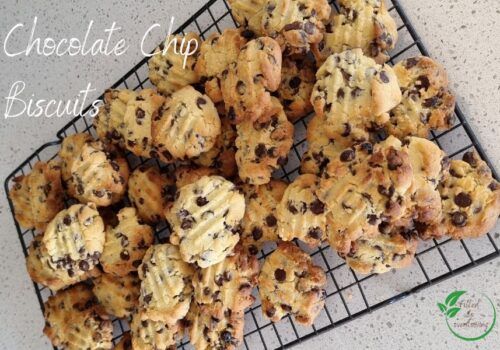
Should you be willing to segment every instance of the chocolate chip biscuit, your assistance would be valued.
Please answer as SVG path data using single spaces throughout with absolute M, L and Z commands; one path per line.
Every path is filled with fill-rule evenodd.
M 329 163 L 330 177 L 323 179 L 317 192 L 318 198 L 326 205 L 328 225 L 328 239 L 332 247 L 341 254 L 346 254 L 350 251 L 351 243 L 361 237 L 373 237 L 379 233 L 379 229 L 388 223 L 394 223 L 406 214 L 406 203 L 404 199 L 412 184 L 413 173 L 408 153 L 399 140 L 391 136 L 381 143 L 375 145 L 371 154 L 350 148 L 343 151 L 338 159 L 334 159 Z
M 247 34 L 250 38 L 256 35 L 261 36 L 263 35 L 262 24 L 262 19 L 266 4 L 268 0 L 227 0 L 231 8 L 231 13 L 234 19 L 242 26 L 247 29 Z
M 311 101 L 317 115 L 325 118 L 325 128 L 328 136 L 336 139 L 337 142 L 345 142 L 344 146 L 349 146 L 355 141 L 368 140 L 368 130 L 381 129 L 390 117 L 387 112 L 401 102 L 401 92 L 394 72 L 390 66 L 377 64 L 374 60 L 363 55 L 361 49 L 354 49 L 331 55 L 316 73 L 317 81 L 312 92 Z
M 103 250 L 105 236 L 103 222 L 94 204 L 76 204 L 59 212 L 48 225 L 43 236 L 42 242 L 46 250 L 49 257 L 48 262 L 52 269 L 65 271 L 69 277 L 77 276 L 81 276 L 92 270 L 98 263 Z
M 201 44 L 199 56 L 195 67 L 195 71 L 204 85 L 205 92 L 215 104 L 223 101 L 221 89 L 221 80 L 222 72 L 227 69 L 230 63 L 237 61 L 241 48 L 245 45 L 247 41 L 242 35 L 242 29 L 225 29 L 222 34 L 217 33 L 213 33 Z
M 50 340 L 54 346 L 66 349 L 84 350 L 89 349 L 111 349 L 113 345 L 112 340 L 113 327 L 109 315 L 105 312 L 103 307 L 97 303 L 96 297 L 92 294 L 91 288 L 84 284 L 80 284 L 59 292 L 48 299 L 44 305 L 44 313 L 45 321 L 44 333 Z
M 272 179 L 270 182 L 264 185 L 252 185 L 246 184 L 241 187 L 245 196 L 246 205 L 245 214 L 242 225 L 241 245 L 252 255 L 256 255 L 266 241 L 278 241 L 278 222 L 276 209 L 288 185 L 284 181 Z
M 360 238 L 352 243 L 350 251 L 345 257 L 347 265 L 356 272 L 365 274 L 374 273 L 380 274 L 385 273 L 393 269 L 399 269 L 409 266 L 413 261 L 416 251 L 418 242 L 415 234 L 409 231 L 401 230 L 395 230 L 388 233 L 382 233 L 372 238 Z
M 312 324 L 324 305 L 325 298 L 326 276 L 320 267 L 313 265 L 310 257 L 291 242 L 281 242 L 278 247 L 265 261 L 259 276 L 259 291 L 262 304 L 263 315 L 275 323 L 288 314 L 293 315 L 297 323 L 307 326 Z
M 237 167 L 235 157 L 236 149 L 235 142 L 237 135 L 236 127 L 232 124 L 227 116 L 223 106 L 218 105 L 218 109 L 221 122 L 221 132 L 217 138 L 216 138 L 214 146 L 208 151 L 203 153 L 192 161 L 196 164 L 205 167 L 211 167 L 217 169 L 220 173 L 220 174 L 226 178 L 230 178 L 237 174 Z
M 326 32 L 322 41 L 314 47 L 313 51 L 318 61 L 322 62 L 328 58 L 332 53 L 340 53 L 346 49 L 355 48 L 360 48 L 366 56 L 373 58 L 378 63 L 384 63 L 389 60 L 389 56 L 388 51 L 394 48 L 398 38 L 396 23 L 387 10 L 384 0 L 339 0 L 338 3 L 340 9 L 339 13 L 333 14 L 329 24 L 326 27 Z
M 151 224 L 158 223 L 163 217 L 167 204 L 173 202 L 176 191 L 175 181 L 172 177 L 162 174 L 158 168 L 152 166 L 150 167 L 141 166 L 135 169 L 131 174 L 128 185 L 128 196 L 131 202 L 137 209 L 138 214 L 141 219 Z
M 228 257 L 221 262 L 204 269 L 199 269 L 193 278 L 194 294 L 194 300 L 187 318 L 190 338 L 191 342 L 196 349 L 233 349 L 242 344 L 244 321 L 244 310 L 252 304 L 255 299 L 252 295 L 252 291 L 256 284 L 259 265 L 256 257 L 247 255 L 242 246 L 237 246 L 233 255 Z
M 104 308 L 108 314 L 113 315 L 119 318 L 125 318 L 130 316 L 135 309 L 138 303 L 140 282 L 138 276 L 131 274 L 117 277 L 111 274 L 103 274 L 93 280 L 94 285 L 92 291 Z
M 387 127 L 388 132 L 400 138 L 410 136 L 428 137 L 430 129 L 443 130 L 450 128 L 454 123 L 454 115 L 455 99 L 448 89 L 448 78 L 445 69 L 438 63 L 427 57 L 417 57 L 404 60 L 394 66 L 394 70 L 400 85 L 403 96 L 401 103 L 391 110 L 390 117 Z
M 71 277 L 66 270 L 60 269 L 54 269 L 50 263 L 50 257 L 42 241 L 43 235 L 41 234 L 35 236 L 28 249 L 28 254 L 26 258 L 26 266 L 28 273 L 33 281 L 49 288 L 54 292 L 92 277 L 96 277 L 100 274 L 100 270 L 96 267 L 88 271 L 81 274 L 73 274 Z
M 500 185 L 492 176 L 488 166 L 475 151 L 469 151 L 463 154 L 463 160 L 451 160 L 449 171 L 438 187 L 442 202 L 442 217 L 438 224 L 420 227 L 421 238 L 440 238 L 445 235 L 449 235 L 453 239 L 461 239 L 481 237 L 494 227 L 500 214 Z
M 64 198 L 61 180 L 61 169 L 60 162 L 54 160 L 47 163 L 39 161 L 35 165 L 30 173 L 26 175 L 19 176 L 13 179 L 14 184 L 9 192 L 9 197 L 13 204 L 15 217 L 20 226 L 27 228 L 34 228 L 38 230 L 44 230 L 47 225 L 64 206 Z
M 183 325 L 179 322 L 170 325 L 160 321 L 154 321 L 145 317 L 145 315 L 140 311 L 139 311 L 133 315 L 130 325 L 130 329 L 132 349 L 137 350 L 171 350 L 176 348 L 176 342 L 182 336 L 183 330 Z
M 160 111 L 166 99 L 162 96 L 157 94 L 153 89 L 144 89 L 139 92 L 136 97 L 128 101 L 125 113 L 123 119 L 124 127 L 123 136 L 125 148 L 135 155 L 140 157 L 149 158 L 157 158 L 167 164 L 175 161 L 169 152 L 160 152 L 153 143 L 152 130 L 153 120 L 158 119 Z
M 153 142 L 161 154 L 167 152 L 177 159 L 183 159 L 196 157 L 205 152 L 210 150 L 214 145 L 217 137 L 221 131 L 221 123 L 216 109 L 213 103 L 207 96 L 200 93 L 190 86 L 187 86 L 175 92 L 164 106 L 157 119 L 153 124 Z
M 70 162 L 69 167 L 71 173 L 71 177 L 66 183 L 69 194 L 83 203 L 93 202 L 98 206 L 107 206 L 117 202 L 122 199 L 125 194 L 129 173 L 128 163 L 121 153 L 115 146 L 98 141 L 91 141 L 83 144 L 80 149 L 76 151 L 75 158 Z
M 184 62 L 184 56 L 179 53 L 182 44 L 185 51 L 187 43 L 191 40 L 197 40 L 199 49 L 201 42 L 199 37 L 196 33 L 190 32 L 185 35 L 177 35 L 166 38 L 173 42 L 166 44 L 170 46 L 165 47 L 165 42 L 161 44 L 155 51 L 148 63 L 149 71 L 149 78 L 153 84 L 157 87 L 158 91 L 164 95 L 169 96 L 176 91 L 184 87 L 198 82 L 199 78 L 194 69 L 197 58 L 197 52 L 193 55 L 187 56 L 186 62 Z M 194 49 L 191 46 L 190 50 Z
M 271 100 L 271 93 L 278 89 L 281 79 L 281 74 L 282 56 L 280 46 L 274 39 L 267 37 L 262 37 L 248 42 L 241 50 L 237 61 L 232 62 L 228 69 L 224 70 L 221 75 L 222 85 L 222 93 L 228 116 L 233 123 L 238 124 L 246 120 L 254 121 L 258 120 L 267 121 L 273 112 L 273 104 Z
M 218 263 L 230 254 L 239 240 L 240 225 L 245 211 L 245 204 L 244 197 L 232 183 L 219 176 L 206 176 L 193 183 L 180 188 L 178 195 L 172 208 L 168 213 L 167 219 L 171 226 L 173 232 L 170 237 L 171 244 L 179 245 L 181 255 L 185 262 L 197 263 L 202 269 Z
M 118 214 L 118 224 L 114 227 L 110 226 L 106 227 L 104 248 L 100 260 L 103 268 L 105 272 L 119 276 L 125 276 L 131 272 L 136 271 L 141 263 L 146 251 L 153 242 L 154 238 L 153 231 L 151 227 L 141 222 L 137 215 L 137 209 L 128 207 L 121 209 Z
M 99 109 L 98 113 L 93 120 L 93 124 L 99 139 L 104 142 L 116 144 L 123 148 L 125 147 L 124 134 L 125 136 L 125 126 L 124 119 L 129 101 L 134 100 L 139 95 L 136 91 L 125 89 L 107 89 L 104 94 L 103 104 Z M 88 134 L 80 134 L 89 136 Z
M 141 281 L 139 305 L 143 313 L 142 319 L 156 321 L 162 324 L 174 325 L 187 314 L 192 297 L 193 289 L 191 283 L 194 271 L 190 265 L 182 260 L 178 247 L 170 244 L 152 245 L 148 250 L 139 269 L 139 277 Z
M 312 112 L 313 108 L 310 99 L 313 88 L 316 81 L 315 74 L 315 70 L 313 64 L 306 59 L 292 60 L 288 58 L 283 60 L 281 82 L 279 89 L 275 93 L 284 107 L 285 113 L 290 121 L 294 122 Z
M 326 213 L 325 204 L 317 197 L 316 192 L 319 185 L 319 178 L 311 174 L 303 174 L 296 178 L 287 188 L 276 210 L 278 222 L 278 234 L 281 239 L 285 241 L 290 241 L 297 238 L 312 247 L 320 245 L 326 234 Z
M 277 39 L 280 43 L 286 55 L 304 54 L 310 50 L 310 45 L 318 43 L 323 39 L 324 23 L 330 18 L 331 8 L 327 0 L 267 0 L 264 8 L 261 27 L 266 35 Z
M 272 172 L 287 163 L 287 156 L 293 143 L 294 126 L 288 120 L 279 101 L 273 97 L 272 102 L 274 107 L 274 111 L 269 120 L 265 122 L 246 120 L 237 126 L 238 135 L 236 141 L 237 152 L 236 153 L 236 161 L 238 166 L 240 178 L 247 183 L 257 185 L 268 183 L 270 180 Z

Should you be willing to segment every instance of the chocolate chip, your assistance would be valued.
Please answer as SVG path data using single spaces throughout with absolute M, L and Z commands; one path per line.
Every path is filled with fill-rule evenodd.
M 472 204 L 472 200 L 470 195 L 464 192 L 461 192 L 455 196 L 454 201 L 457 206 L 464 208 L 469 206 Z
M 265 144 L 261 143 L 260 144 L 259 143 L 255 149 L 255 155 L 260 158 L 264 157 L 265 156 L 267 151 L 266 148 Z
M 215 281 L 216 285 L 220 287 L 221 286 L 223 285 L 224 281 L 224 279 L 222 275 L 218 275 L 217 277 L 216 275 Z
M 196 102 L 197 107 L 200 109 L 202 109 L 202 106 L 206 104 L 207 103 L 206 99 L 202 98 L 203 97 L 198 97 L 197 101 Z
M 391 228 L 389 223 L 385 222 L 381 222 L 378 226 L 378 229 L 380 233 L 385 234 L 389 234 L 391 232 Z
M 240 95 L 244 95 L 246 92 L 246 86 L 244 82 L 242 81 L 238 81 L 236 87 L 237 90 Z
M 136 113 L 137 123 L 140 124 L 142 123 L 142 120 L 145 116 L 145 112 L 141 108 L 137 108 Z
M 355 87 L 351 92 L 351 94 L 352 98 L 356 98 L 360 96 L 363 90 L 357 87 Z
M 64 225 L 68 226 L 71 225 L 72 220 L 70 216 L 68 215 L 66 215 L 63 219 L 63 221 Z
M 412 68 L 413 67 L 418 64 L 419 60 L 418 58 L 408 58 L 404 63 L 405 67 L 408 69 Z
M 254 227 L 252 230 L 252 233 L 251 233 L 254 240 L 257 241 L 262 238 L 263 234 L 263 233 L 262 229 L 258 227 Z
M 209 287 L 205 287 L 203 290 L 203 294 L 206 296 L 210 294 L 211 292 Z
M 418 82 L 414 85 L 420 89 L 421 88 L 422 88 L 426 90 L 430 87 L 430 83 L 429 79 L 425 76 L 420 76 L 417 78 Z
M 325 207 L 324 203 L 322 202 L 318 199 L 316 199 L 309 206 L 312 213 L 316 215 L 319 215 L 324 213 Z
M 308 230 L 308 236 L 316 240 L 321 239 L 322 235 L 323 234 L 321 229 L 318 227 L 314 227 Z
M 289 84 L 290 88 L 295 89 L 299 87 L 301 83 L 302 82 L 300 77 L 296 76 L 291 79 L 290 78 Z
M 208 202 L 208 200 L 204 197 L 200 197 L 202 196 L 198 197 L 197 196 L 196 203 L 199 207 L 205 206 Z
M 144 296 L 144 303 L 149 304 L 151 302 L 152 298 L 152 293 L 149 294 Z
M 302 29 L 302 23 L 298 21 L 291 23 L 284 26 L 283 29 L 285 31 L 295 30 Z
M 389 83 L 390 81 L 389 76 L 388 78 L 387 73 L 383 70 L 382 70 L 379 75 L 382 82 L 385 83 Z
M 254 245 L 250 245 L 248 249 L 249 253 L 249 254 L 253 255 L 257 255 L 258 254 L 258 250 L 256 246 Z
M 275 216 L 271 214 L 269 214 L 265 219 L 267 226 L 272 227 L 273 227 L 277 224 L 277 220 Z
M 454 177 L 458 178 L 462 178 L 463 176 L 461 174 L 457 173 L 455 169 L 454 170 L 453 168 L 449 170 L 450 175 L 452 175 Z
M 293 214 L 297 214 L 298 212 L 297 208 L 295 207 L 291 201 L 289 201 L 287 206 L 289 211 Z
M 477 165 L 477 160 L 474 154 L 474 152 L 470 151 L 465 153 L 464 152 L 462 159 L 464 161 L 471 165 L 472 167 L 476 167 Z
M 93 194 L 97 197 L 100 198 L 104 197 L 105 193 L 104 190 L 93 190 Z
M 181 228 L 184 230 L 186 230 L 192 228 L 193 224 L 192 220 L 187 218 L 186 218 L 182 220 L 181 224 Z
M 271 318 L 275 315 L 276 311 L 277 310 L 273 307 L 270 307 L 270 308 L 266 310 L 266 313 L 267 317 Z
M 464 213 L 460 212 L 456 212 L 452 214 L 451 221 L 452 219 L 452 224 L 457 227 L 463 227 L 466 225 L 467 221 L 467 215 Z
M 87 261 L 83 260 L 79 262 L 79 266 L 80 270 L 84 271 L 88 271 L 90 267 Z
M 252 31 L 248 29 L 244 30 L 243 30 L 241 34 L 245 39 L 250 40 L 254 38 L 255 37 L 255 33 Z
M 390 188 L 387 188 L 382 185 L 378 185 L 378 192 L 382 195 L 386 196 L 390 198 L 394 194 L 395 190 L 394 186 L 392 184 L 388 187 Z
M 223 331 L 221 334 L 221 340 L 225 343 L 233 343 L 233 337 L 229 331 Z
M 314 24 L 310 22 L 306 22 L 304 26 L 304 30 L 306 33 L 311 35 L 314 34 L 315 26 Z
M 339 88 L 337 92 L 337 99 L 343 99 L 345 97 L 345 93 L 343 89 L 341 88 Z
M 125 261 L 128 261 L 130 258 L 129 252 L 125 250 L 120 253 L 120 258 Z
M 398 152 L 394 149 L 390 149 L 387 156 L 389 170 L 393 171 L 397 169 L 401 166 L 402 166 L 403 162 Z
M 351 127 L 349 123 L 344 123 L 344 130 L 341 135 L 341 136 L 346 137 L 350 135 L 351 131 Z
M 137 268 L 141 265 L 142 261 L 140 260 L 136 260 L 132 262 L 132 266 L 135 268 Z
M 120 170 L 120 166 L 115 162 L 111 161 L 113 162 L 110 162 L 110 164 L 113 169 L 113 170 L 118 171 Z
M 423 107 L 428 108 L 433 108 L 439 105 L 440 99 L 438 96 L 433 96 L 433 97 L 426 99 L 422 102 Z
M 496 191 L 498 188 L 498 182 L 494 181 L 492 181 L 488 186 L 488 188 L 492 191 Z
M 377 215 L 371 214 L 369 214 L 367 218 L 368 218 L 368 223 L 371 225 L 375 225 L 377 223 L 378 219 Z
M 355 158 L 355 154 L 354 150 L 348 149 L 344 151 L 343 151 L 340 156 L 340 160 L 343 162 L 346 162 L 351 161 Z
M 279 282 L 284 282 L 286 279 L 286 271 L 282 269 L 276 269 L 274 273 L 274 275 L 275 279 Z

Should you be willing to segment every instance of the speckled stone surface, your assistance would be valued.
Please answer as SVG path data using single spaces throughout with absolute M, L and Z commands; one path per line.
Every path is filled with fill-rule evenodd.
M 27 28 L 17 40 L 20 49 L 25 46 L 34 16 L 38 16 L 37 33 L 42 37 L 49 36 L 58 38 L 73 36 L 82 37 L 90 20 L 94 20 L 94 37 L 114 21 L 123 28 L 119 34 L 133 44 L 126 55 L 118 57 L 43 57 L 37 56 L 9 58 L 2 53 L 0 57 L 2 76 L 0 80 L 2 122 L 0 126 L 0 143 L 2 151 L 0 177 L 3 181 L 10 171 L 42 144 L 55 139 L 55 132 L 67 123 L 69 119 L 26 118 L 4 119 L 5 98 L 13 81 L 22 80 L 27 84 L 23 96 L 28 99 L 33 93 L 36 99 L 73 99 L 90 81 L 96 90 L 89 95 L 89 100 L 96 98 L 108 85 L 118 79 L 142 58 L 138 44 L 147 28 L 154 22 L 162 23 L 162 30 L 147 38 L 147 48 L 152 49 L 165 33 L 170 16 L 175 15 L 177 25 L 202 6 L 204 0 L 150 1 L 143 3 L 132 1 L 54 1 L 34 2 L 22 0 L 0 3 L 0 29 L 2 44 L 7 31 L 18 22 L 23 22 Z M 439 59 L 448 70 L 452 87 L 466 115 L 494 165 L 500 169 L 500 154 L 498 144 L 500 128 L 500 48 L 494 44 L 500 37 L 500 7 L 497 0 L 468 1 L 464 0 L 437 1 L 427 0 L 400 0 L 432 56 Z M 298 345 L 296 349 L 411 349 L 419 347 L 433 349 L 495 349 L 500 335 L 499 325 L 484 341 L 469 343 L 454 338 L 445 328 L 444 322 L 437 311 L 436 303 L 455 289 L 472 289 L 488 294 L 495 302 L 500 312 L 499 259 L 422 291 L 414 295 Z M 0 251 L 0 320 L 0 349 L 50 349 L 50 345 L 42 334 L 43 321 L 32 285 L 25 271 L 22 253 L 2 187 L 0 195 L 0 223 L 3 230 Z M 405 290 L 405 280 L 396 274 L 386 282 L 391 288 Z M 499 231 L 498 226 L 492 233 L 499 246 Z M 262 348 L 257 343 L 252 348 Z

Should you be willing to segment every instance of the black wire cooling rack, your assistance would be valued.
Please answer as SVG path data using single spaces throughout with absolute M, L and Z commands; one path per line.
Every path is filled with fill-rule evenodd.
M 328 276 L 327 295 L 324 309 L 310 328 L 297 325 L 289 315 L 276 324 L 263 318 L 257 292 L 253 291 L 258 300 L 246 313 L 244 345 L 247 349 L 271 349 L 286 348 L 397 301 L 411 294 L 500 256 L 500 240 L 497 232 L 475 240 L 457 241 L 447 239 L 422 242 L 418 250 L 415 263 L 409 268 L 382 275 L 359 275 L 348 268 L 345 263 L 326 245 L 313 250 L 304 245 L 298 244 L 312 255 L 313 261 L 324 269 Z M 498 180 L 498 175 L 489 161 L 458 105 L 456 109 L 456 124 L 450 129 L 442 133 L 432 133 L 432 139 L 452 158 L 459 158 L 468 149 L 475 149 L 492 169 L 494 177 Z M 81 115 L 75 118 L 57 133 L 57 141 L 43 145 L 9 175 L 5 182 L 5 190 L 7 194 L 14 177 L 28 173 L 36 162 L 55 158 L 63 138 L 75 132 L 87 132 L 95 136 L 91 121 L 90 106 Z M 181 26 L 177 32 L 195 31 L 203 38 L 214 32 L 236 26 L 225 0 L 211 0 Z M 428 53 L 397 0 L 388 1 L 389 11 L 398 23 L 399 41 L 392 53 L 390 63 L 394 63 L 405 58 Z M 302 155 L 307 148 L 305 133 L 309 117 L 295 122 L 295 142 L 287 165 L 275 173 L 275 177 L 285 178 L 290 181 L 297 175 Z M 147 58 L 145 58 L 114 84 L 113 88 L 143 89 L 152 86 L 148 79 Z M 22 230 L 14 219 L 24 254 L 27 255 L 27 248 L 36 233 L 32 230 Z M 118 342 L 122 334 L 129 329 L 127 320 L 114 319 L 114 343 Z M 43 303 L 52 293 L 48 288 L 34 283 L 35 290 L 43 312 Z M 157 161 L 144 159 L 128 154 L 127 158 L 132 169 L 142 164 Z M 156 227 L 157 238 L 161 241 L 169 234 L 167 226 L 164 222 Z M 259 253 L 260 260 L 271 253 L 276 246 L 270 244 Z M 185 337 L 178 347 L 184 349 L 192 349 Z M 11 199 L 9 207 L 13 210 Z M 331 4 L 337 9 L 336 3 Z

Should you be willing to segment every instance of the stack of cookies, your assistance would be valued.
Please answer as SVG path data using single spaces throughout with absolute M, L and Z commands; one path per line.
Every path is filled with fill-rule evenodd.
M 453 125 L 454 96 L 448 90 L 448 78 L 442 66 L 428 57 L 407 58 L 392 66 L 386 64 L 398 38 L 396 27 L 382 0 L 339 0 L 340 12 L 335 14 L 326 0 L 230 0 L 232 15 L 241 27 L 210 35 L 204 42 L 193 32 L 185 36 L 199 41 L 199 51 L 185 61 L 162 43 L 149 63 L 149 78 L 156 88 L 136 91 L 114 89 L 104 92 L 104 103 L 93 123 L 98 139 L 86 134 L 69 135 L 62 143 L 58 159 L 36 164 L 31 173 L 15 179 L 10 195 L 19 225 L 39 231 L 29 247 L 26 265 L 32 280 L 56 292 L 45 304 L 45 333 L 55 346 L 66 349 L 112 349 L 112 317 L 129 320 L 130 329 L 114 348 L 142 350 L 171 349 L 186 333 L 195 349 L 233 349 L 242 344 L 245 310 L 255 302 L 254 287 L 259 290 L 263 316 L 274 323 L 290 314 L 299 325 L 311 326 L 326 302 L 326 274 L 296 243 L 300 241 L 314 249 L 326 242 L 358 273 L 382 273 L 412 264 L 420 240 L 444 238 L 461 239 L 483 236 L 494 226 L 500 213 L 500 188 L 487 165 L 473 150 L 463 154 L 463 160 L 450 160 L 428 137 L 431 130 L 446 130 Z M 307 122 L 307 150 L 301 158 L 300 174 L 290 183 L 275 178 L 275 171 L 287 165 L 294 138 L 294 124 L 313 112 L 314 116 Z M 260 265 L 257 256 L 266 243 L 278 246 Z M 170 237 L 155 237 L 155 229 L 164 227 L 168 222 Z

